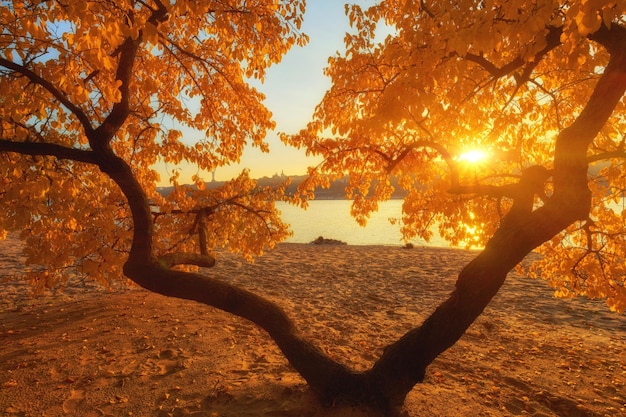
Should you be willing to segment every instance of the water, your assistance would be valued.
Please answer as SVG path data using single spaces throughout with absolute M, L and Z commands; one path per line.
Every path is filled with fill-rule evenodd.
M 325 238 L 340 240 L 352 245 L 404 245 L 400 231 L 400 224 L 391 225 L 388 218 L 401 218 L 401 209 L 403 200 L 391 200 L 381 203 L 377 212 L 373 213 L 366 227 L 361 227 L 350 214 L 351 200 L 312 200 L 307 211 L 284 203 L 277 203 L 277 207 L 281 210 L 283 220 L 290 224 L 295 235 L 286 242 L 301 243 L 309 243 L 321 236 Z M 429 243 L 419 239 L 414 239 L 410 242 L 417 246 L 450 247 L 449 243 L 442 239 L 436 233 Z M 609 206 L 619 214 L 626 206 L 626 198 L 622 202 L 612 204 Z
M 330 239 L 337 239 L 352 245 L 404 245 L 399 224 L 393 225 L 388 221 L 390 217 L 397 218 L 401 216 L 402 200 L 391 200 L 381 203 L 377 212 L 372 214 L 366 227 L 361 227 L 350 214 L 350 208 L 351 202 L 347 200 L 313 200 L 306 211 L 284 203 L 276 205 L 282 213 L 283 220 L 290 224 L 295 235 L 286 242 L 301 243 L 308 243 L 316 239 L 320 236 Z M 421 245 L 449 247 L 448 243 L 435 236 L 429 243 L 418 239 L 410 240 L 415 245 Z

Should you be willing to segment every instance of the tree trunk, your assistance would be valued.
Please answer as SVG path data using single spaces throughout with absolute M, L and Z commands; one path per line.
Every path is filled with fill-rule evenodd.
M 524 212 L 523 202 L 520 210 L 514 205 L 482 252 L 460 272 L 454 291 L 421 326 L 408 332 L 397 342 L 389 346 L 367 375 L 369 384 L 378 395 L 377 403 L 384 408 L 392 408 L 402 403 L 412 387 L 423 379 L 426 368 L 435 358 L 455 343 L 482 312 L 504 282 L 507 274 L 534 249 L 577 221 L 587 219 L 591 202 L 591 195 L 587 183 L 587 149 L 609 117 L 626 90 L 626 31 L 620 29 L 612 31 L 603 30 L 596 34 L 595 40 L 605 45 L 611 54 L 611 58 L 586 105 L 574 123 L 559 134 L 556 141 L 554 165 L 554 194 L 544 206 L 534 211 Z
M 108 155 L 99 166 L 121 187 L 131 207 L 135 224 L 133 246 L 124 271 L 128 277 L 143 287 L 160 294 L 197 301 L 221 309 L 252 321 L 268 332 L 291 364 L 326 401 L 345 399 L 370 404 L 387 411 L 402 403 L 412 387 L 423 379 L 427 366 L 439 355 L 455 343 L 481 313 L 501 287 L 509 271 L 535 248 L 575 222 L 587 218 L 590 205 L 590 193 L 587 186 L 587 149 L 622 97 L 626 88 L 626 48 L 613 45 L 626 45 L 624 30 L 615 31 L 603 31 L 594 37 L 612 53 L 610 61 L 587 105 L 572 126 L 563 130 L 557 138 L 554 165 L 554 193 L 544 206 L 534 211 L 529 208 L 511 210 L 483 251 L 461 271 L 454 291 L 422 325 L 410 331 L 389 347 L 369 371 L 358 373 L 334 361 L 311 343 L 303 339 L 285 313 L 276 305 L 258 296 L 215 279 L 201 275 L 170 270 L 156 260 L 152 254 L 152 220 L 145 195 L 126 164 Z
M 415 384 L 422 381 L 427 367 L 442 353 L 457 342 L 467 329 L 483 311 L 502 286 L 509 271 L 515 267 L 533 249 L 571 223 L 563 216 L 557 216 L 558 210 L 547 209 L 540 213 L 534 213 L 514 222 L 503 221 L 503 226 L 496 232 L 483 251 L 464 268 L 460 273 L 453 292 L 419 327 L 412 330 L 386 349 L 382 356 L 368 373 L 370 384 L 376 384 L 380 395 L 379 403 L 382 407 L 391 409 L 402 404 L 406 396 Z

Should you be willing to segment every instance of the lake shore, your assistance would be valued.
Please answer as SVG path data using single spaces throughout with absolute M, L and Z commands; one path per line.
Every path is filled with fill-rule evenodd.
M 368 416 L 367 411 L 352 407 L 329 409 L 320 405 L 264 332 L 245 321 L 201 304 L 159 296 L 137 288 L 110 291 L 88 284 L 38 298 L 27 298 L 27 286 L 3 281 L 0 314 L 0 414 L 10 416 L 310 416 Z M 626 416 L 626 316 L 611 313 L 603 302 L 554 299 L 544 282 L 511 275 L 495 299 L 459 342 L 436 360 L 427 372 L 426 380 L 408 395 L 405 416 Z M 421 322 L 452 290 L 457 273 L 476 253 L 462 250 L 421 247 L 410 249 L 388 246 L 311 245 L 283 243 L 251 265 L 232 254 L 220 253 L 216 267 L 206 272 L 267 296 L 284 308 L 301 330 L 334 358 L 362 371 L 372 365 L 384 347 Z M 19 273 L 19 255 L 10 241 L 1 242 L 0 278 Z

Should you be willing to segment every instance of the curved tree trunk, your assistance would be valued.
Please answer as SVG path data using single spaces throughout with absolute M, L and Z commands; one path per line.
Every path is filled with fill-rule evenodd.
M 101 168 L 121 187 L 131 206 L 135 223 L 133 249 L 124 270 L 126 275 L 144 288 L 164 295 L 198 301 L 234 314 L 254 322 L 270 334 L 291 364 L 322 397 L 328 400 L 345 399 L 372 404 L 387 411 L 402 403 L 412 387 L 423 379 L 427 366 L 439 355 L 455 343 L 482 312 L 502 285 L 509 271 L 535 248 L 575 222 L 587 218 L 590 205 L 590 193 L 587 187 L 586 150 L 626 90 L 626 48 L 608 48 L 612 53 L 610 62 L 583 111 L 573 125 L 561 132 L 557 139 L 553 175 L 555 187 L 553 195 L 544 206 L 534 211 L 513 207 L 483 251 L 461 271 L 454 291 L 422 325 L 410 331 L 389 347 L 369 371 L 358 373 L 334 361 L 311 343 L 303 339 L 285 313 L 276 305 L 258 296 L 220 281 L 201 275 L 170 270 L 152 255 L 152 220 L 145 195 L 125 162 L 108 152 L 108 157 L 99 160 Z M 626 39 L 620 31 L 622 46 Z
M 423 379 L 426 367 L 440 354 L 454 344 L 481 313 L 503 284 L 508 273 L 534 249 L 577 221 L 587 220 L 592 197 L 587 184 L 587 166 L 586 151 L 626 91 L 626 34 L 621 29 L 611 40 L 607 48 L 611 53 L 611 60 L 583 111 L 571 126 L 563 130 L 557 138 L 554 165 L 554 194 L 544 206 L 534 211 L 517 210 L 516 202 L 482 252 L 461 271 L 452 294 L 421 326 L 408 332 L 398 341 L 387 348 L 382 356 L 368 373 L 369 382 L 379 393 L 382 407 L 392 407 L 403 402 L 405 397 L 415 384 Z

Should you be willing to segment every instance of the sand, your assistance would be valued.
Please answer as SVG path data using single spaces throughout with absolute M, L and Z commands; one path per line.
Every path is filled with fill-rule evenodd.
M 26 286 L 12 281 L 0 283 L 0 416 L 222 416 L 345 417 L 373 416 L 370 411 L 352 406 L 330 408 L 320 405 L 264 332 L 245 321 L 206 306 L 156 295 L 134 287 L 106 290 L 89 283 L 79 283 L 61 292 L 29 299 Z M 494 301 L 460 341 L 430 366 L 425 381 L 408 394 L 404 416 L 626 416 L 626 316 L 611 313 L 602 301 L 554 299 L 544 282 L 511 275 Z M 267 295 L 286 309 L 303 331 L 332 356 L 360 370 L 369 367 L 385 346 L 425 318 L 452 289 L 457 272 L 475 253 L 453 249 L 282 244 L 251 265 L 230 254 L 221 254 L 210 273 Z M 0 243 L 0 277 L 8 278 L 20 273 L 19 242 L 11 239 Z

